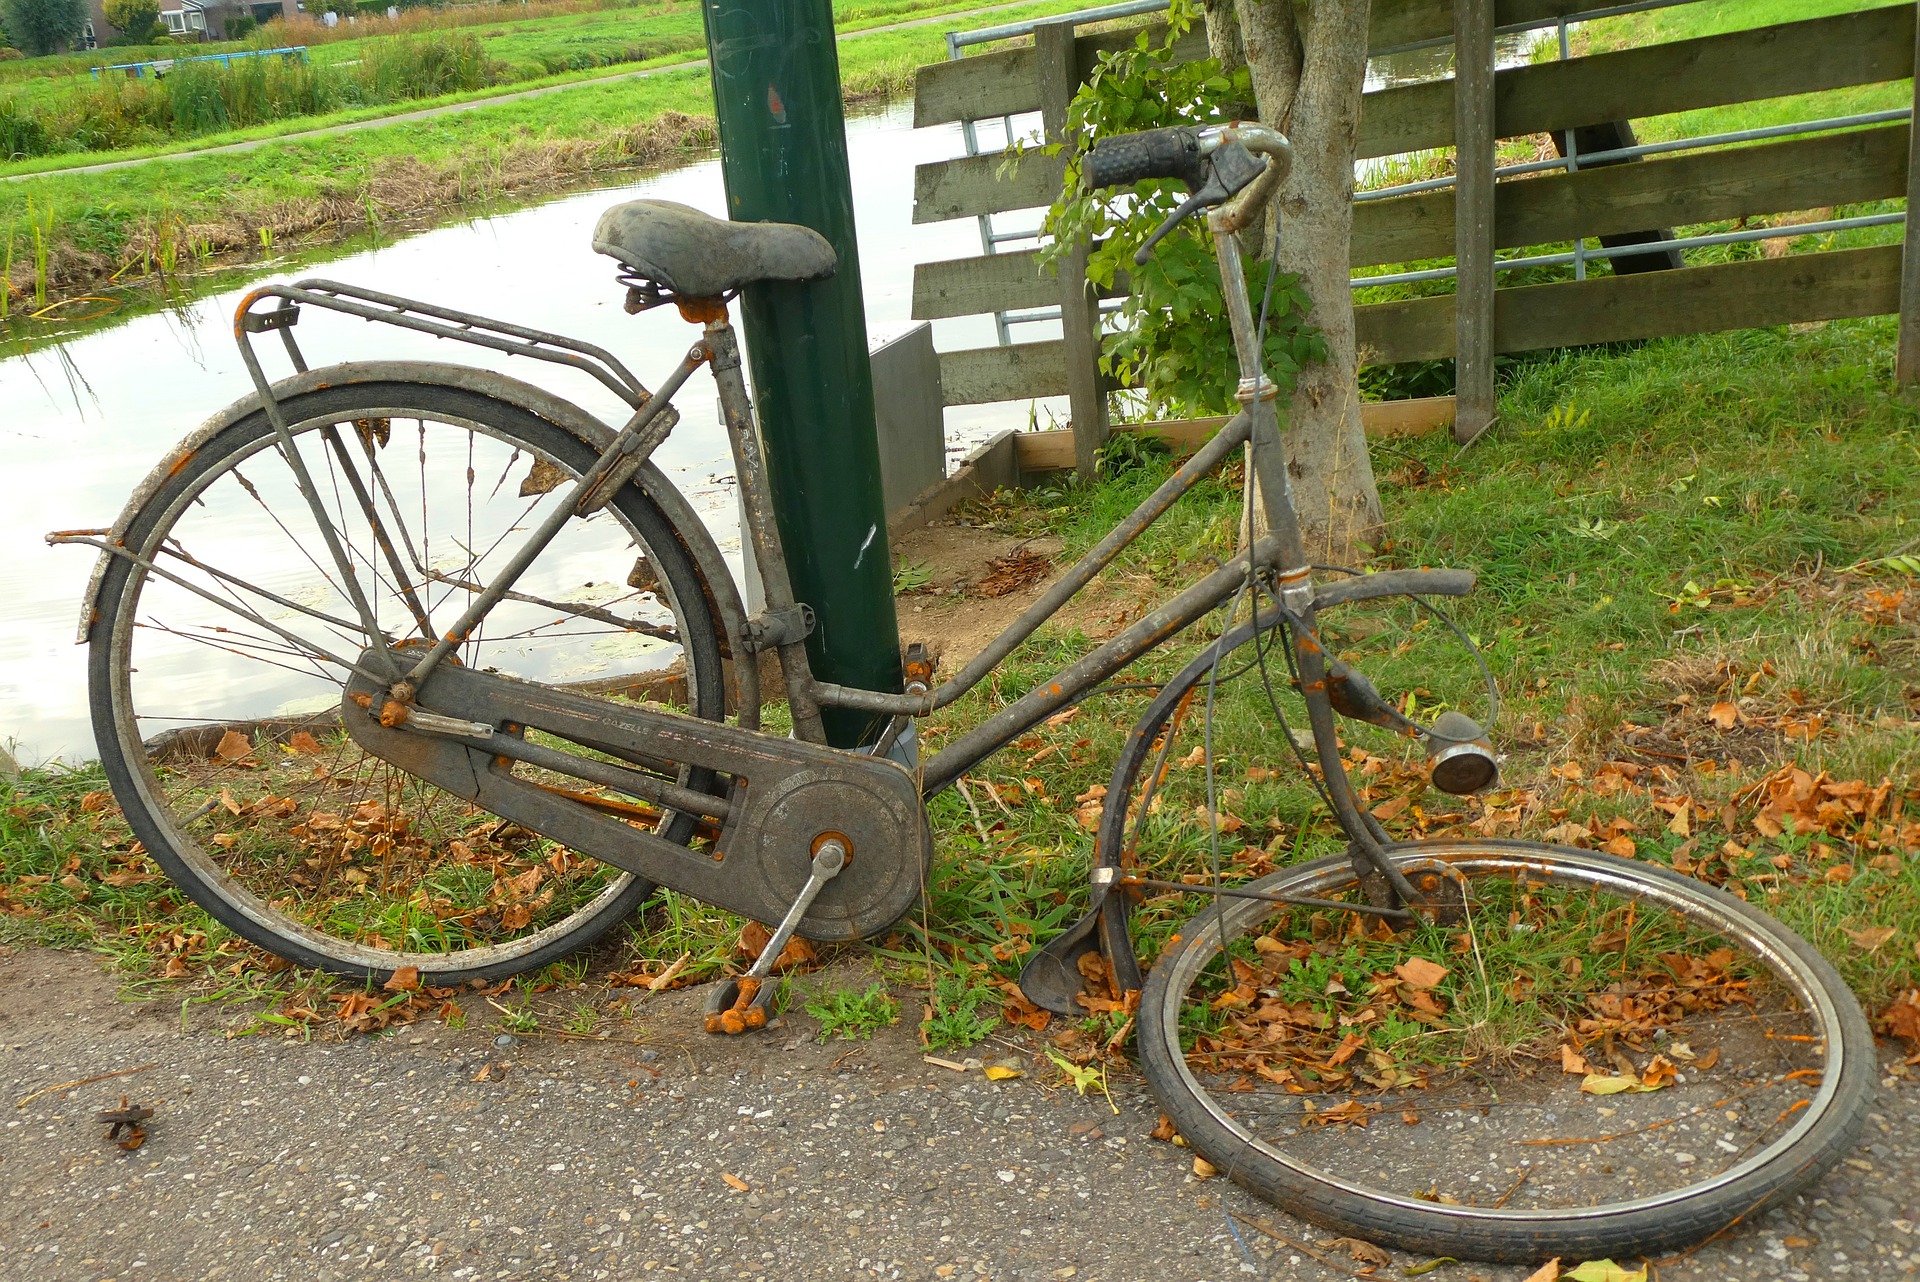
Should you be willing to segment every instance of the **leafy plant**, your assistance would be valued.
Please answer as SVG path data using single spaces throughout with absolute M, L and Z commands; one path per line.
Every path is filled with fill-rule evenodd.
M 962 970 L 935 976 L 921 1028 L 922 1042 L 931 1049 L 959 1049 L 973 1045 L 989 1034 L 999 1024 L 998 995 L 994 989 L 974 984 L 971 976 Z
M 902 557 L 896 565 L 893 576 L 893 590 L 897 595 L 916 592 L 924 589 L 932 580 L 932 568 L 925 563 L 909 561 Z
M 534 1011 L 529 1003 L 524 1001 L 512 1007 L 500 1007 L 501 1014 L 499 1024 L 503 1031 L 514 1034 L 525 1034 L 537 1032 L 540 1026 L 538 1014 Z
M 103 10 L 105 17 L 133 43 L 143 43 L 151 38 L 159 21 L 160 6 L 156 0 L 105 0 Z
M 896 1023 L 900 1014 L 899 1002 L 888 993 L 885 984 L 876 982 L 863 991 L 839 989 L 814 996 L 803 1008 L 820 1023 L 821 1041 L 836 1037 L 849 1040 L 870 1038 L 880 1029 Z
M 1099 475 L 1105 478 L 1149 464 L 1165 460 L 1172 453 L 1165 442 L 1158 437 L 1147 433 L 1128 431 L 1112 433 L 1098 450 L 1096 466 Z
M 1069 161 L 1062 195 L 1049 211 L 1044 226 L 1054 239 L 1049 254 L 1056 257 L 1069 245 L 1089 243 L 1088 278 L 1104 291 L 1128 282 L 1117 328 L 1105 334 L 1104 371 L 1143 388 L 1151 410 L 1191 417 L 1232 411 L 1232 381 L 1220 372 L 1234 368 L 1234 350 L 1221 278 L 1204 219 L 1187 218 L 1159 243 L 1145 265 L 1135 265 L 1133 254 L 1188 195 L 1183 186 L 1168 179 L 1097 192 L 1086 190 L 1078 158 Z M 1253 97 L 1246 71 L 1226 74 L 1215 59 L 1177 62 L 1173 49 L 1197 16 L 1197 5 L 1175 3 L 1163 41 L 1155 44 L 1143 30 L 1129 47 L 1104 54 L 1070 106 L 1068 131 L 1076 149 L 1085 150 L 1104 137 L 1147 129 L 1222 123 Z M 1318 333 L 1303 323 L 1309 303 L 1295 276 L 1283 274 L 1272 280 L 1264 355 L 1270 376 L 1288 388 L 1298 368 L 1325 350 Z M 1256 315 L 1267 298 L 1272 262 L 1262 257 L 1246 264 L 1247 287 Z

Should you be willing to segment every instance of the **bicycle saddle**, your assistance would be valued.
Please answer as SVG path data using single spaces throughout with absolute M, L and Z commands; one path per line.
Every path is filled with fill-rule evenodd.
M 593 234 L 593 249 L 621 261 L 636 274 L 682 297 L 717 298 L 750 283 L 765 281 L 812 281 L 833 276 L 837 266 L 836 252 L 825 238 L 805 226 L 782 223 L 733 222 L 716 218 L 677 202 L 638 199 L 617 205 L 602 213 Z

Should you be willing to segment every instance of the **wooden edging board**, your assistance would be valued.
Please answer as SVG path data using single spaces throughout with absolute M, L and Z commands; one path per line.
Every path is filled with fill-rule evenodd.
M 1455 400 L 1450 396 L 1362 404 L 1362 420 L 1369 438 L 1388 439 L 1416 435 L 1442 428 L 1453 422 Z M 1014 433 L 1017 464 L 1022 474 L 1069 470 L 1075 465 L 1071 431 L 1065 430 Z M 1150 435 L 1165 441 L 1178 456 L 1193 453 L 1229 420 L 1224 416 L 1198 419 L 1115 425 L 1113 431 Z

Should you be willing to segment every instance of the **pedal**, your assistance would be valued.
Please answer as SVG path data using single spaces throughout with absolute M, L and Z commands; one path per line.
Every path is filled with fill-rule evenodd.
M 803 917 L 829 881 L 841 874 L 851 854 L 845 837 L 833 833 L 816 841 L 809 878 L 745 976 L 720 981 L 709 995 L 705 1011 L 705 1030 L 710 1034 L 734 1035 L 766 1026 L 770 1015 L 770 1005 L 776 986 L 765 982 Z

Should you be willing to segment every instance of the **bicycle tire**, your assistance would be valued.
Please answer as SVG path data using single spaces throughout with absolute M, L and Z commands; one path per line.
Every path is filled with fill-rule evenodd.
M 90 703 L 101 762 L 132 831 L 166 874 L 228 930 L 299 965 L 382 982 L 410 966 L 429 982 L 494 980 L 551 963 L 602 938 L 653 892 L 650 882 L 558 849 L 360 751 L 324 710 L 338 705 L 342 679 L 315 651 L 359 653 L 365 628 L 338 626 L 351 611 L 264 410 L 251 408 L 155 473 L 118 527 L 123 548 L 244 607 L 226 612 L 122 556 L 105 559 L 89 658 Z M 430 380 L 310 379 L 279 402 L 300 454 L 325 495 L 384 630 L 412 610 L 420 644 L 457 611 L 541 504 L 558 502 L 599 452 L 575 430 L 505 396 Z M 602 514 L 569 523 L 504 604 L 449 658 L 558 684 L 619 683 L 676 652 L 684 674 L 684 711 L 711 720 L 724 715 L 723 645 L 708 585 L 667 511 L 635 481 L 622 487 Z M 340 453 L 364 459 L 361 478 L 393 553 L 374 539 L 374 523 L 349 516 L 353 485 Z M 651 819 L 660 835 L 685 844 L 697 831 L 692 817 L 668 811 Z M 437 543 L 429 525 L 465 477 L 465 508 Z M 156 610 L 195 609 L 211 622 L 188 627 Z M 705 777 L 662 769 L 677 782 L 705 788 Z M 607 575 L 578 587 L 562 573 Z
M 1253 899 L 1223 900 L 1191 921 L 1155 961 L 1142 997 L 1138 1043 L 1144 1070 L 1163 1109 L 1192 1147 L 1236 1182 L 1302 1218 L 1364 1239 L 1414 1251 L 1507 1262 L 1614 1257 L 1653 1253 L 1694 1244 L 1801 1190 L 1852 1150 L 1866 1121 L 1876 1064 L 1871 1031 L 1854 998 L 1826 959 L 1774 919 L 1734 896 L 1662 867 L 1600 853 L 1527 842 L 1491 840 L 1400 843 L 1389 850 L 1404 872 L 1431 868 L 1435 859 L 1468 875 L 1500 875 L 1623 893 L 1639 906 L 1664 905 L 1721 938 L 1739 939 L 1808 1009 L 1814 1040 L 1802 1043 L 1819 1062 L 1817 1093 L 1785 1112 L 1798 1115 L 1789 1128 L 1708 1178 L 1655 1196 L 1522 1207 L 1455 1205 L 1380 1188 L 1279 1148 L 1279 1123 L 1264 1137 L 1246 1119 L 1255 1109 L 1195 1070 L 1182 1044 L 1181 1013 L 1221 944 L 1250 939 L 1276 915 L 1302 912 Z M 1355 891 L 1358 882 L 1349 858 L 1338 854 L 1274 872 L 1246 885 L 1259 893 L 1329 897 Z M 1587 1137 L 1575 1139 L 1514 1141 L 1582 1147 Z M 1402 1092 L 1411 1110 L 1422 1106 L 1417 1093 Z M 1377 1170 L 1393 1160 L 1367 1155 Z M 1712 1116 L 1713 1107 L 1677 1116 Z M 1618 1157 L 1599 1163 L 1611 1175 Z M 1573 1084 L 1554 1082 L 1563 1097 Z M 1383 1133 L 1369 1133 L 1370 1149 Z

